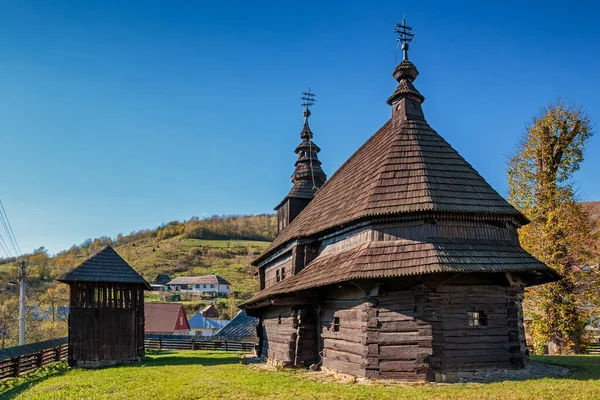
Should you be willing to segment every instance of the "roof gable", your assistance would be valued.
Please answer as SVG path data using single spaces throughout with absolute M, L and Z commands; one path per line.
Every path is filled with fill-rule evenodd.
M 178 329 L 189 329 L 189 325 L 182 304 L 178 303 L 145 303 L 144 306 L 145 328 L 145 332 L 172 332 Z M 183 326 L 178 327 L 179 323 L 178 319 L 181 315 L 183 318 Z
M 143 285 L 146 289 L 150 290 L 150 286 L 143 277 L 136 272 L 110 245 L 106 246 L 90 257 L 73 270 L 60 277 L 58 281 L 67 283 L 72 282 L 95 282 L 126 283 L 139 284 Z

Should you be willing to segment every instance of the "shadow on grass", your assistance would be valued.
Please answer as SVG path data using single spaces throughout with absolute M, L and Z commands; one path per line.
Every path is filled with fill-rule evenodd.
M 600 380 L 600 357 L 595 355 L 565 355 L 563 356 L 531 356 L 531 361 L 538 363 L 547 364 L 568 368 L 571 372 L 568 376 L 562 377 L 552 377 L 556 379 L 595 380 Z
M 0 383 L 0 399 L 12 399 L 16 397 L 21 393 L 27 390 L 37 383 L 53 377 L 62 375 L 69 370 L 66 362 L 59 362 L 45 367 L 30 374 L 15 378 L 10 379 Z
M 155 350 L 146 353 L 144 360 L 139 366 L 152 366 L 193 365 L 212 366 L 216 365 L 239 364 L 240 362 L 238 355 L 235 353 L 208 352 L 196 353 L 196 351 L 190 351 L 189 355 L 184 352 L 164 350 Z

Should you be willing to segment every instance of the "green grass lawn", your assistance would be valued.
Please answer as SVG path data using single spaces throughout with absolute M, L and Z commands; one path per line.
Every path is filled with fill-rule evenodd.
M 304 371 L 285 370 L 280 372 L 260 370 L 252 366 L 240 364 L 237 355 L 231 353 L 194 351 L 164 351 L 150 354 L 142 365 L 119 367 L 95 370 L 68 370 L 64 364 L 56 365 L 29 377 L 6 382 L 0 385 L 0 398 L 5 399 L 230 399 L 242 400 L 251 399 L 439 399 L 600 399 L 600 356 L 533 357 L 536 360 L 577 369 L 576 373 L 569 378 L 553 379 L 547 378 L 535 380 L 486 384 L 423 385 L 371 384 L 337 383 L 315 378 L 315 374 Z

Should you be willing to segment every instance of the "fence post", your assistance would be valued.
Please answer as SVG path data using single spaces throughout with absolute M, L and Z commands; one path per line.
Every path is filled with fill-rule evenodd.
M 53 348 L 54 354 L 54 358 L 56 362 L 60 361 L 60 346 Z
M 162 340 L 160 337 L 158 340 L 158 350 L 161 350 L 162 348 Z
M 44 367 L 43 366 L 43 362 L 44 350 L 42 350 L 38 353 L 37 357 L 38 356 L 37 364 L 38 368 Z
M 15 373 L 15 375 L 13 376 L 18 377 L 20 373 L 21 356 L 18 356 L 16 360 Z
M 226 338 L 225 343 L 225 351 L 228 351 L 228 342 Z

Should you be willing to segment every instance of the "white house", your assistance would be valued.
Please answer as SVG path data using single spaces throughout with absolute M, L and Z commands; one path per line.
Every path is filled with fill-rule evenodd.
M 226 295 L 230 292 L 230 283 L 220 276 L 214 275 L 207 275 L 203 276 L 177 277 L 167 283 L 169 290 L 174 291 L 179 291 L 189 293 L 193 293 L 215 297 Z

